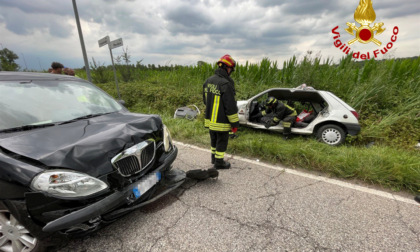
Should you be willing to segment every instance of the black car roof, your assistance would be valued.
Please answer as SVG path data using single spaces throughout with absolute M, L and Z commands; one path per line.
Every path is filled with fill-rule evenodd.
M 67 75 L 57 74 L 44 73 L 30 72 L 16 72 L 4 71 L 0 71 L 0 81 L 19 81 L 40 80 L 75 80 L 84 81 L 84 80 L 79 78 Z

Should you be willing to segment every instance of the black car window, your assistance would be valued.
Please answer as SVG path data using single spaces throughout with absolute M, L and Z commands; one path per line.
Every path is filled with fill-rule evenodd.
M 23 82 L 13 81 L 4 81 L 0 82 L 0 130 L 18 127 L 26 125 L 33 125 L 66 121 L 82 116 L 89 115 L 115 112 L 121 110 L 122 106 L 111 97 L 100 89 L 93 85 L 83 81 L 54 80 L 52 81 L 27 81 Z

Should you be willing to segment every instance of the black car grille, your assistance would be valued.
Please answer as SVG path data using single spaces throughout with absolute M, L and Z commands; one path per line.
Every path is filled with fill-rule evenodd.
M 141 171 L 141 166 L 139 162 L 138 161 L 137 157 L 133 156 L 129 156 L 115 163 L 114 165 L 117 166 L 118 171 L 124 176 L 128 176 L 136 173 L 139 171 Z
M 121 175 L 125 177 L 133 175 L 140 172 L 149 166 L 152 162 L 155 156 L 155 148 L 156 146 L 154 141 L 146 141 L 132 147 L 127 150 L 120 153 L 116 156 L 111 161 L 113 165 L 118 171 Z M 128 150 L 132 149 L 137 149 L 133 152 Z
M 153 144 L 150 144 L 145 147 L 141 153 L 140 157 L 141 163 L 142 164 L 149 164 L 153 159 L 155 155 L 155 145 L 153 141 Z

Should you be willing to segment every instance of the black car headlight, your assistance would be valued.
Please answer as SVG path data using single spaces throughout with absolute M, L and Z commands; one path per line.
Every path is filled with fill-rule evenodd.
M 172 150 L 173 146 L 172 140 L 169 129 L 164 125 L 163 126 L 163 139 L 165 152 L 168 152 Z
M 104 182 L 98 179 L 93 177 L 86 174 L 73 171 L 63 170 L 49 170 L 39 174 L 32 180 L 31 185 L 31 189 L 38 191 L 45 192 L 51 195 L 67 198 L 83 197 L 98 193 L 99 192 L 108 188 L 108 185 Z

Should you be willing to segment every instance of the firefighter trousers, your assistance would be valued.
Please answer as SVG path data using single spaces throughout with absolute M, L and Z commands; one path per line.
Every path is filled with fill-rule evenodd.
M 216 159 L 223 159 L 225 153 L 227 149 L 229 137 L 229 132 L 222 132 L 209 130 L 211 142 L 211 153 L 214 154 Z
M 284 129 L 283 130 L 283 135 L 290 135 L 291 133 L 291 127 L 293 126 L 293 122 L 295 122 L 296 118 L 296 116 L 289 116 L 285 117 L 282 121 L 282 125 Z

